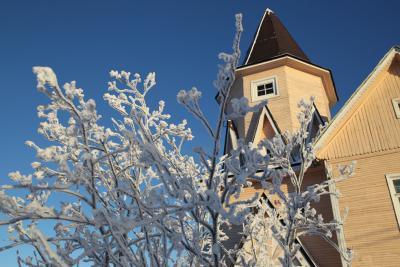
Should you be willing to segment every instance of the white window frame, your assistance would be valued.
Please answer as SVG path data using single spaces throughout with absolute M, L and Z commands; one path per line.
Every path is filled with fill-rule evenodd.
M 396 193 L 393 181 L 396 180 L 400 179 L 400 173 L 395 173 L 397 174 L 387 174 L 386 177 L 387 182 L 391 198 L 394 209 L 396 216 L 399 228 L 400 230 L 400 203 L 398 199 L 397 200 L 399 193 Z
M 274 76 L 272 77 L 264 78 L 259 80 L 251 81 L 251 96 L 252 102 L 260 101 L 263 100 L 278 96 L 278 89 L 276 76 Z M 267 83 L 272 83 L 274 92 L 273 94 L 267 94 L 262 96 L 258 96 L 257 89 L 258 86 Z
M 397 118 L 400 119 L 400 98 L 394 98 L 396 99 L 392 99 L 392 102 L 395 113 Z

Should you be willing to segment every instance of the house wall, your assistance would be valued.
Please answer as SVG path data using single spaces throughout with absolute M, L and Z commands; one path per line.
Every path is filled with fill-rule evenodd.
M 223 242 L 224 247 L 228 250 L 233 249 L 237 249 L 243 246 L 243 234 L 242 236 L 243 226 L 241 225 L 231 225 L 228 229 L 226 226 L 222 226 L 226 228 L 223 228 L 223 229 L 225 233 L 229 238 L 228 240 Z M 253 200 L 255 196 L 256 196 L 260 197 L 263 193 L 265 191 L 258 186 L 253 186 L 255 187 L 248 187 L 243 189 L 241 194 L 239 198 L 237 199 L 236 199 L 232 197 L 231 202 L 246 200 Z M 232 262 L 227 256 L 226 262 L 228 266 L 234 266 L 234 262 Z
M 330 106 L 323 82 L 320 76 L 296 69 L 296 68 L 283 65 L 270 69 L 258 69 L 255 71 L 249 71 L 237 79 L 231 90 L 230 98 L 239 98 L 243 96 L 248 98 L 251 106 L 258 104 L 260 102 L 251 102 L 251 82 L 263 79 L 274 77 L 276 80 L 278 95 L 268 99 L 268 107 L 278 126 L 282 132 L 288 131 L 292 132 L 298 128 L 297 115 L 299 111 L 297 106 L 300 99 L 309 100 L 311 96 L 315 96 L 315 103 L 321 115 L 330 119 Z M 338 253 L 335 249 L 319 236 L 305 236 L 300 239 L 306 248 L 319 266 L 341 266 L 340 258 Z M 234 122 L 238 129 L 239 137 L 248 139 L 255 130 L 260 113 L 249 113 L 242 119 L 236 119 Z M 303 185 L 304 189 L 310 185 L 322 182 L 326 179 L 324 165 L 318 164 L 308 170 Z M 322 214 L 326 221 L 332 220 L 333 216 L 331 204 L 329 196 L 324 196 L 319 203 L 314 203 L 313 206 Z M 236 245 L 240 245 L 241 235 L 241 227 L 233 227 L 229 232 L 230 240 L 225 244 L 229 249 Z M 260 194 L 264 192 L 255 185 L 252 187 L 246 188 L 240 197 L 241 200 L 253 198 L 256 193 Z M 267 124 L 266 124 L 263 131 L 260 131 L 259 136 L 255 136 L 254 141 L 257 142 L 262 139 L 271 134 Z M 290 181 L 285 181 L 282 186 L 282 190 L 287 193 L 292 190 Z M 269 196 L 270 200 L 274 203 L 278 198 L 274 196 Z M 228 105 L 228 113 L 232 110 Z
M 353 156 L 382 151 L 388 151 L 393 149 L 400 148 L 400 119 L 396 118 L 392 103 L 392 99 L 400 97 L 400 65 L 397 59 L 392 64 L 387 72 L 377 78 L 373 87 L 368 89 L 364 96 L 360 100 L 352 109 L 348 111 L 347 119 L 343 122 L 332 136 L 326 146 L 318 152 L 318 157 L 325 159 L 336 159 Z
M 289 92 L 289 104 L 291 108 L 291 114 L 292 129 L 298 129 L 299 125 L 297 117 L 299 110 L 297 107 L 299 101 L 303 99 L 308 102 L 312 96 L 315 98 L 314 102 L 321 116 L 323 116 L 330 120 L 331 116 L 330 114 L 329 103 L 327 96 L 321 77 L 317 76 L 295 69 L 296 68 L 286 67 L 286 75 L 287 85 Z
M 341 266 L 341 260 L 338 252 L 332 246 L 319 236 L 302 236 L 300 239 L 305 248 L 318 266 L 333 267 Z M 317 163 L 308 170 L 305 176 L 302 188 L 304 191 L 308 186 L 323 182 L 326 178 L 324 165 Z M 317 203 L 312 203 L 312 205 L 323 217 L 326 222 L 333 220 L 333 215 L 330 197 L 326 195 L 321 197 L 321 200 Z M 248 200 L 253 198 L 256 193 L 261 197 L 262 193 L 266 194 L 274 205 L 279 205 L 279 198 L 276 196 L 270 195 L 259 187 L 256 183 L 251 187 L 245 188 L 242 194 L 240 195 L 239 200 Z M 235 226 L 227 232 L 230 238 L 226 244 L 227 248 L 232 248 L 236 245 L 239 246 L 242 239 L 241 230 L 243 228 Z M 289 179 L 283 181 L 281 189 L 286 193 L 293 190 Z M 336 243 L 336 238 L 334 233 L 334 239 Z
M 335 185 L 343 195 L 339 200 L 339 210 L 343 213 L 345 208 L 349 207 L 349 213 L 344 226 L 344 236 L 347 247 L 354 249 L 356 256 L 353 266 L 400 266 L 400 232 L 385 175 L 393 173 L 400 173 L 400 120 L 396 116 L 392 103 L 392 99 L 400 97 L 400 61 L 395 57 L 388 67 L 376 75 L 370 82 L 367 89 L 354 96 L 357 100 L 350 106 L 346 106 L 338 122 L 332 130 L 324 146 L 317 153 L 317 158 L 324 159 L 333 167 L 350 164 L 354 159 L 357 163 L 354 177 Z
M 289 129 L 291 124 L 290 119 L 288 116 L 291 107 L 290 107 L 288 99 L 288 91 L 286 77 L 286 67 L 281 67 L 269 70 L 263 71 L 249 75 L 243 77 L 243 82 L 244 94 L 250 101 L 252 106 L 258 104 L 260 101 L 251 102 L 251 82 L 254 81 L 267 78 L 274 77 L 276 78 L 276 82 L 278 95 L 274 97 L 268 98 L 268 107 L 273 115 L 277 123 L 281 129 Z M 245 124 L 247 128 L 251 127 L 251 119 L 256 113 L 248 114 L 245 118 Z
M 337 176 L 337 168 L 334 167 L 339 164 L 344 165 L 349 164 L 356 159 L 356 164 L 355 175 L 348 180 L 338 183 L 336 186 L 342 195 L 339 201 L 339 208 L 342 215 L 346 207 L 350 209 L 344 226 L 344 234 L 347 247 L 352 248 L 356 254 L 355 259 L 352 266 L 356 267 L 361 266 L 374 266 L 391 267 L 400 266 L 400 232 L 385 176 L 386 174 L 395 173 L 400 173 L 400 149 L 387 152 L 381 152 L 342 159 L 328 160 Z
M 251 82 L 257 80 L 275 77 L 278 90 L 278 96 L 268 99 L 268 106 L 275 119 L 277 120 L 278 124 L 281 129 L 289 129 L 291 126 L 290 116 L 289 115 L 290 109 L 287 90 L 285 72 L 285 66 L 262 71 L 244 76 L 236 81 L 231 91 L 230 99 L 245 96 L 249 101 L 249 105 L 253 106 L 259 103 L 261 101 L 251 102 Z M 255 113 L 247 113 L 244 118 L 234 120 L 235 124 L 237 125 L 240 139 L 248 136 L 248 132 L 252 131 L 257 123 L 255 122 L 258 118 L 256 111 Z M 232 110 L 228 105 L 228 113 Z
M 334 267 L 341 266 L 341 261 L 339 253 L 329 243 L 319 236 L 304 236 L 300 238 L 300 239 L 315 261 L 318 266 L 325 267 Z M 325 167 L 321 163 L 317 163 L 310 167 L 305 176 L 303 181 L 302 190 L 305 191 L 307 187 L 312 185 L 321 183 L 326 180 Z M 330 222 L 333 218 L 333 214 L 331 202 L 329 194 L 321 197 L 320 201 L 311 205 L 313 207 L 317 210 L 317 213 L 322 215 L 325 222 Z M 333 232 L 333 239 L 336 243 L 336 236 Z M 291 187 L 288 188 L 291 190 Z
M 269 69 L 257 69 L 245 73 L 238 77 L 231 90 L 230 99 L 235 98 L 246 97 L 249 101 L 249 105 L 253 106 L 261 102 L 257 101 L 252 102 L 251 95 L 251 82 L 274 77 L 276 81 L 278 95 L 268 99 L 268 107 L 272 114 L 277 124 L 282 132 L 296 130 L 298 127 L 297 115 L 299 111 L 298 106 L 298 102 L 302 99 L 309 100 L 311 96 L 315 96 L 315 103 L 321 115 L 330 119 L 329 103 L 326 91 L 321 76 L 296 69 L 296 68 L 283 65 Z M 242 138 L 250 136 L 255 129 L 260 114 L 256 113 L 247 113 L 244 118 L 233 120 L 238 129 L 239 137 Z M 230 105 L 228 105 L 228 114 L 232 110 Z

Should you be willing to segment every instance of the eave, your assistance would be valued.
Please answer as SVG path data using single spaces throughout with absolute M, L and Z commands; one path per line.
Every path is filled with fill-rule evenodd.
M 329 102 L 330 108 L 338 101 L 338 97 L 332 74 L 330 70 L 314 64 L 305 61 L 297 58 L 291 55 L 286 54 L 267 61 L 262 62 L 238 67 L 235 74 L 237 78 L 245 76 L 267 70 L 283 66 L 287 66 L 316 76 L 320 77 L 326 91 Z

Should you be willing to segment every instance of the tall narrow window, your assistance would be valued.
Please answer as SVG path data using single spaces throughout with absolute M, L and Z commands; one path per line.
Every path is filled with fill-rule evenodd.
M 395 98 L 397 99 L 392 99 L 392 101 L 396 117 L 399 119 L 400 119 L 400 98 Z
M 387 174 L 386 177 L 389 189 L 389 190 L 393 204 L 394 209 L 397 220 L 400 229 L 400 174 Z
M 269 79 L 264 79 L 251 82 L 251 92 L 252 100 L 253 102 L 263 100 L 277 95 L 276 81 L 275 78 L 267 78 Z

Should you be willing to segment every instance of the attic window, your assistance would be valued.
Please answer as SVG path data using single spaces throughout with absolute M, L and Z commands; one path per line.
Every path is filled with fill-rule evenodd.
M 273 82 L 268 82 L 270 83 L 264 83 L 260 85 L 257 86 L 257 96 L 259 97 L 264 95 L 273 94 L 274 92 L 274 87 Z
M 267 78 L 269 79 L 264 79 L 251 82 L 251 90 L 252 102 L 263 100 L 277 95 L 277 91 L 276 82 L 275 78 Z
M 397 118 L 400 119 L 400 98 L 395 98 L 397 99 L 393 99 L 392 101 L 395 112 Z
M 397 220 L 400 229 L 400 174 L 387 174 L 386 177 L 389 189 L 389 190 L 393 204 L 394 210 Z

